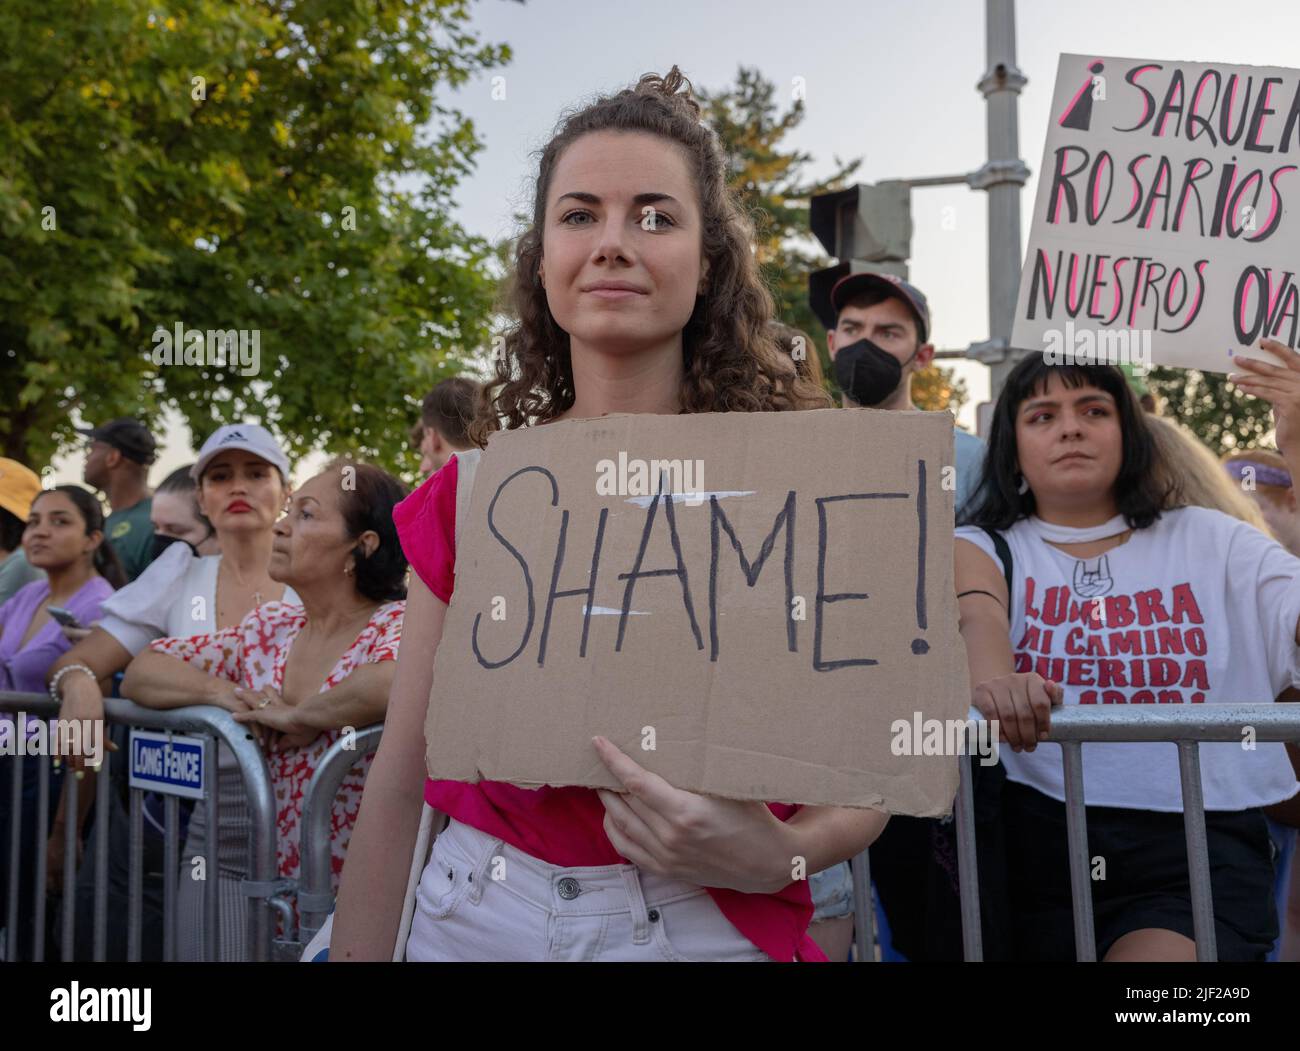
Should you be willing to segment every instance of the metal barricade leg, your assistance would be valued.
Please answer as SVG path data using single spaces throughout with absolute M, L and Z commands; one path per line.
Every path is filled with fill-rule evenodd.
M 869 848 L 852 858 L 851 867 L 854 900 L 856 963 L 875 962 L 875 916 L 870 874 Z
M 175 795 L 167 795 L 164 804 L 164 907 L 163 956 L 165 961 L 170 962 L 176 960 L 176 931 L 177 885 L 179 862 L 178 839 L 178 803 Z
M 48 754 L 41 757 L 38 762 L 37 815 L 34 834 L 35 866 L 34 897 L 33 962 L 43 962 L 45 954 L 47 858 L 51 758 Z
M 78 816 L 79 810 L 78 793 L 79 781 L 69 765 L 65 770 L 64 783 L 66 792 L 65 805 L 65 848 L 63 882 L 61 948 L 63 962 L 73 961 L 75 954 L 75 925 L 77 878 L 77 850 L 80 832 Z
M 1178 741 L 1180 776 L 1184 814 L 1184 824 L 1188 858 L 1197 962 L 1214 962 L 1217 958 L 1217 951 L 1203 794 L 1199 762 L 1199 747 L 1195 741 Z
M 96 794 L 96 843 L 94 899 L 93 960 L 102 963 L 106 958 L 108 874 L 110 817 L 112 808 L 111 794 L 113 790 L 109 777 L 109 753 L 106 749 L 101 758 L 100 768 L 95 780 Z
M 982 962 L 982 935 L 973 790 L 973 775 L 970 763 L 963 755 L 959 760 L 959 783 L 954 816 L 956 822 L 960 907 L 964 954 L 964 959 L 969 962 Z
M 14 754 L 12 763 L 10 816 L 9 873 L 6 914 L 6 930 L 7 956 L 11 961 L 18 959 L 18 913 L 22 804 L 22 767 L 24 757 Z M 19 716 L 13 724 L 15 737 L 26 729 L 17 725 L 23 717 Z
M 128 935 L 127 958 L 129 962 L 140 962 L 142 953 L 143 903 L 143 791 L 133 787 L 129 792 L 129 864 L 128 887 Z
M 206 935 L 204 943 L 206 960 L 218 962 L 221 958 L 219 911 L 220 872 L 218 861 L 219 832 L 218 789 L 220 777 L 212 775 L 206 799 L 199 805 L 205 805 L 207 830 L 205 846 L 205 882 L 203 894 L 203 903 Z M 204 769 L 217 771 L 217 744 L 211 735 L 204 735 Z
M 1096 962 L 1095 932 L 1088 851 L 1082 751 L 1082 743 L 1073 741 L 1062 742 L 1067 818 L 1068 848 L 1077 959 L 1081 962 Z

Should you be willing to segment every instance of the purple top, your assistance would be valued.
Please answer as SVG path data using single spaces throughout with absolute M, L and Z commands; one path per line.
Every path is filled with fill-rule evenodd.
M 20 644 L 37 609 L 50 593 L 49 581 L 42 579 L 24 586 L 0 607 L 0 690 L 46 693 L 45 679 L 49 668 L 72 645 L 51 617 L 20 650 Z M 101 603 L 113 593 L 113 588 L 103 577 L 94 576 L 81 587 L 65 606 L 84 627 L 99 619 Z

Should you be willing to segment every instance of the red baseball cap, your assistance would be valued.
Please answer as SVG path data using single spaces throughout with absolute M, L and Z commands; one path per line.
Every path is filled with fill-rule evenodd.
M 860 272 L 847 275 L 836 282 L 830 293 L 830 302 L 837 316 L 840 311 L 843 301 L 858 293 L 866 291 L 878 291 L 903 301 L 910 307 L 918 323 L 919 341 L 923 344 L 929 340 L 930 316 L 926 297 L 914 286 L 896 275 L 877 272 Z

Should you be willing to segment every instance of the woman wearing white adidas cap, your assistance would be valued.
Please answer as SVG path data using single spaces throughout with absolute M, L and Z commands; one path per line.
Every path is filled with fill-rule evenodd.
M 238 624 L 256 605 L 276 600 L 299 601 L 292 589 L 271 579 L 268 572 L 274 526 L 288 499 L 290 463 L 281 447 L 263 426 L 243 422 L 218 428 L 205 442 L 191 471 L 200 508 L 211 523 L 222 553 L 197 558 L 187 543 L 173 543 L 134 581 L 103 604 L 104 617 L 86 637 L 50 668 L 50 692 L 61 701 L 61 716 L 66 719 L 103 719 L 104 709 L 99 680 L 110 678 L 157 638 L 205 634 Z M 220 749 L 222 854 L 225 858 L 227 841 L 242 860 L 247 828 L 239 772 L 224 747 Z M 204 819 L 198 807 L 192 820 L 186 855 L 203 853 Z M 110 886 L 110 916 L 126 914 L 126 888 Z M 124 957 L 125 930 L 110 931 L 109 959 Z M 129 826 L 120 805 L 109 826 L 124 832 Z M 247 704 L 233 694 L 226 705 L 237 711 L 256 706 L 251 695 Z M 80 756 L 68 760 L 79 776 L 86 762 Z M 90 913 L 78 909 L 80 934 L 89 934 L 89 924 L 79 921 Z M 122 909 L 114 909 L 112 900 L 120 889 Z

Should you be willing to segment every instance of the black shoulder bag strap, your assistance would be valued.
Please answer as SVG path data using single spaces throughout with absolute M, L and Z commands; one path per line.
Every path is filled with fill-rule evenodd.
M 1000 532 L 987 527 L 981 527 L 991 540 L 994 546 L 995 551 L 1002 566 L 1007 588 L 1008 602 L 1008 619 L 1011 620 L 1011 611 L 1013 600 L 1012 571 L 1013 561 L 1009 546 Z

